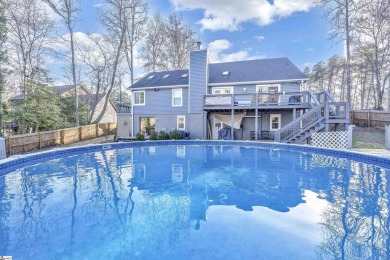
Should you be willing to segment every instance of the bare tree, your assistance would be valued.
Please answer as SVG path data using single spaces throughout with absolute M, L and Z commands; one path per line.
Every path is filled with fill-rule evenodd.
M 360 53 L 368 61 L 372 68 L 375 81 L 376 103 L 374 108 L 382 110 L 383 108 L 384 94 L 386 86 L 390 77 L 390 2 L 387 0 L 374 0 L 370 1 L 366 0 L 361 0 L 361 14 L 356 23 L 357 38 L 355 36 L 354 44 L 356 47 L 356 51 Z
M 93 97 L 90 103 L 91 107 L 91 112 L 88 124 L 91 123 L 95 117 L 97 104 L 100 100 L 101 95 L 106 95 L 108 91 L 111 82 L 112 70 L 115 57 L 115 47 L 106 37 L 99 35 L 89 35 L 90 41 L 81 42 L 77 44 L 77 59 L 84 64 L 83 72 L 92 88 Z M 98 118 L 102 117 L 105 112 L 103 109 L 97 117 Z M 121 80 L 118 76 L 116 81 Z
M 141 52 L 142 53 L 142 57 L 145 61 L 144 68 L 147 72 L 158 71 L 167 69 L 167 64 L 164 62 L 163 57 L 164 46 L 166 45 L 166 41 L 165 32 L 166 22 L 161 16 L 159 12 L 156 12 L 153 16 L 149 21 L 147 25 L 146 32 L 147 34 L 144 41 Z
M 135 83 L 134 82 L 134 60 L 135 56 L 134 49 L 140 40 L 145 37 L 146 33 L 146 25 L 148 17 L 148 3 L 144 0 L 127 0 L 125 10 L 125 21 L 127 29 L 125 43 L 125 52 L 131 79 L 131 84 Z
M 351 103 L 351 74 L 350 70 L 351 52 L 351 22 L 357 10 L 355 3 L 356 0 L 317 0 L 320 4 L 327 7 L 325 12 L 325 16 L 330 24 L 331 30 L 331 39 L 338 39 L 341 37 L 345 42 L 345 55 L 346 89 L 346 101 Z
M 77 21 L 77 16 L 79 12 L 78 4 L 79 5 L 78 0 L 42 0 L 47 3 L 54 12 L 60 17 L 67 29 L 70 35 L 70 39 L 69 41 L 70 45 L 71 57 L 71 70 L 72 74 L 73 82 L 72 82 L 75 88 L 75 102 L 76 126 L 79 126 L 79 107 L 78 92 L 76 74 L 75 50 L 74 37 L 74 27 Z
M 100 9 L 99 12 L 100 21 L 107 31 L 109 33 L 105 40 L 112 46 L 113 54 L 113 60 L 111 68 L 111 73 L 104 104 L 103 111 L 105 111 L 110 100 L 114 87 L 117 82 L 117 74 L 121 61 L 123 57 L 123 49 L 125 45 L 126 37 L 128 31 L 127 14 L 129 6 L 128 4 L 128 0 L 106 0 L 108 7 L 104 9 Z M 104 114 L 100 114 L 95 121 L 100 121 Z
M 38 0 L 13 0 L 8 2 L 6 9 L 6 15 L 8 31 L 7 47 L 9 51 L 9 64 L 14 73 L 19 75 L 18 83 L 22 87 L 22 91 L 26 97 L 27 85 L 27 81 L 39 76 L 40 72 L 44 70 L 42 65 L 44 62 L 44 55 L 47 50 L 47 46 L 48 38 L 54 27 L 54 22 L 49 16 Z
M 165 35 L 166 39 L 166 45 L 164 49 L 164 59 L 167 61 L 169 69 L 175 69 L 175 70 L 188 68 L 189 62 L 189 55 L 190 51 L 194 49 L 196 45 L 195 33 L 189 25 L 185 25 L 182 16 L 177 13 L 173 13 L 168 17 L 168 21 L 166 25 Z

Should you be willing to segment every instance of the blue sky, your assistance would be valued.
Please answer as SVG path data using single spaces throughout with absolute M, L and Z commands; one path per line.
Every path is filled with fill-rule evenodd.
M 314 0 L 259 0 L 255 1 L 243 0 L 149 0 L 149 14 L 159 10 L 164 17 L 174 10 L 179 11 L 183 16 L 184 20 L 193 27 L 204 47 L 208 47 L 212 53 L 211 56 L 212 62 L 228 61 L 242 59 L 285 57 L 290 58 L 296 65 L 302 69 L 307 65 L 311 65 L 321 60 L 325 60 L 334 54 L 342 54 L 343 50 L 342 44 L 332 42 L 328 40 L 328 27 L 326 22 L 322 17 L 322 9 L 314 4 Z M 103 33 L 97 19 L 97 7 L 103 4 L 105 0 L 82 1 L 81 21 L 76 25 L 76 31 L 87 33 Z

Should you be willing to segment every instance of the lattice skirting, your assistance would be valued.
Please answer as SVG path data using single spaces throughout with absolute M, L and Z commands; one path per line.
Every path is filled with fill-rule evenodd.
M 333 148 L 346 149 L 348 146 L 348 132 L 346 131 L 340 131 L 338 132 L 325 132 L 315 133 L 311 135 L 312 139 L 311 144 L 312 146 L 328 148 Z

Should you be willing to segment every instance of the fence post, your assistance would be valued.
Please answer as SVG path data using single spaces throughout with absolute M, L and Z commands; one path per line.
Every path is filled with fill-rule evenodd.
M 42 146 L 41 134 L 39 131 L 38 136 L 39 141 L 38 139 L 39 143 L 39 150 L 41 150 Z
M 64 130 L 61 130 L 60 133 L 60 142 L 61 144 L 65 144 L 65 137 Z
M 348 128 L 348 132 L 347 136 L 348 140 L 347 148 L 350 149 L 353 147 L 353 130 L 355 127 L 355 125 L 349 125 Z
M 388 150 L 390 150 L 390 126 L 388 125 L 389 126 L 385 126 L 385 148 Z
M 11 137 L 12 136 L 8 137 L 9 152 L 10 157 L 12 154 L 12 148 L 11 141 Z
M 370 127 L 370 111 L 368 111 L 368 116 L 367 114 L 368 122 L 368 127 Z
M 82 141 L 83 139 L 83 129 L 81 125 L 78 130 L 79 134 L 79 140 Z

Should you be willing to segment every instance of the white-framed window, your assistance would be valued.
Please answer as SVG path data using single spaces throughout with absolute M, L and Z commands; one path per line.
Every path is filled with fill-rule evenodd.
M 268 84 L 266 85 L 258 85 L 256 86 L 257 92 L 264 93 L 269 93 L 273 94 L 276 93 L 281 92 L 281 85 L 279 84 Z
M 233 87 L 213 87 L 212 90 L 212 94 L 233 94 Z
M 181 88 L 179 89 L 172 89 L 172 105 L 173 107 L 177 107 L 182 106 L 182 90 Z
M 281 114 L 270 114 L 270 131 L 278 131 L 281 127 Z
M 135 107 L 137 105 L 145 105 L 145 91 L 133 91 L 133 97 Z
M 177 116 L 177 130 L 185 130 L 185 117 L 184 115 L 181 115 Z

